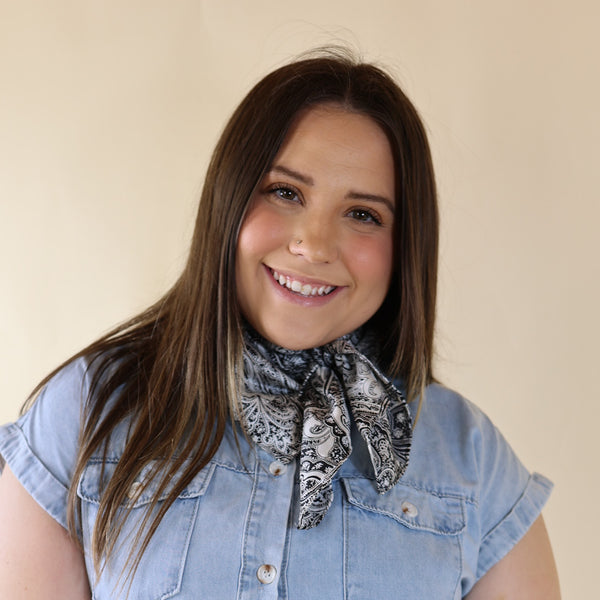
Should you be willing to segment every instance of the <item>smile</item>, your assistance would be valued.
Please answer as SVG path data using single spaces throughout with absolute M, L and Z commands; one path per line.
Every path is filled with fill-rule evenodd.
M 283 275 L 274 270 L 271 270 L 272 277 L 279 285 L 303 296 L 326 296 L 336 289 L 336 286 L 325 285 L 313 286 L 307 283 L 303 283 L 288 276 Z

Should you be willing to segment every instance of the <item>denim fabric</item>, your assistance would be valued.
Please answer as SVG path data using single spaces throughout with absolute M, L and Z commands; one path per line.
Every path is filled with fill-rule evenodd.
M 124 583 L 118 578 L 153 489 L 135 497 L 135 508 L 121 536 L 122 543 L 111 557 L 99 581 L 94 581 L 93 569 L 86 551 L 86 562 L 95 600 L 126 598 L 143 600 L 178 599 L 298 600 L 455 599 L 463 597 L 478 579 L 511 549 L 537 517 L 553 486 L 545 477 L 527 472 L 495 427 L 475 405 L 439 385 L 429 386 L 423 409 L 415 431 L 409 466 L 399 483 L 384 496 L 377 493 L 366 446 L 355 430 L 352 441 L 354 450 L 333 481 L 334 502 L 319 526 L 303 531 L 296 529 L 298 494 L 295 464 L 284 468 L 263 450 L 250 447 L 242 435 L 238 436 L 242 454 L 238 450 L 230 427 L 213 461 L 197 475 L 166 514 L 145 553 L 132 582 Z M 54 378 L 29 412 L 17 422 L 0 428 L 0 454 L 38 503 L 62 525 L 66 525 L 66 498 L 76 452 L 81 402 L 88 385 L 84 361 L 76 361 Z M 102 466 L 100 457 L 90 460 L 77 487 L 81 503 L 84 547 L 87 551 L 99 501 L 99 476 Z M 123 423 L 113 437 L 103 472 L 108 476 L 118 460 L 124 444 L 127 427 Z

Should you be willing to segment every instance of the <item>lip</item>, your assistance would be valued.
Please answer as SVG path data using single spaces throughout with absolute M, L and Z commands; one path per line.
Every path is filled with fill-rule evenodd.
M 271 274 L 276 270 L 279 274 L 294 280 L 298 281 L 304 285 L 305 284 L 311 285 L 313 287 L 343 287 L 331 282 L 316 279 L 308 277 L 291 272 L 283 271 L 279 269 L 275 269 L 265 265 Z
M 310 307 L 315 306 L 321 306 L 328 303 L 346 288 L 346 286 L 337 286 L 332 283 L 304 276 L 299 276 L 295 274 L 277 269 L 272 268 L 266 265 L 263 265 L 267 278 L 270 282 L 273 289 L 278 295 L 287 301 L 304 306 Z M 327 287 L 331 286 L 335 288 L 328 295 L 311 295 L 305 296 L 299 293 L 292 291 L 276 282 L 272 274 L 275 269 L 280 274 L 303 284 L 307 284 L 313 287 Z

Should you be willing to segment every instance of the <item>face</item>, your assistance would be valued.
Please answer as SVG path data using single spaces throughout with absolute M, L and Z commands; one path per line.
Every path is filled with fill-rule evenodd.
M 238 300 L 242 313 L 255 330 L 271 342 L 288 349 L 303 349 L 320 346 L 356 329 L 374 315 L 385 298 L 391 278 L 395 188 L 394 165 L 389 142 L 380 127 L 370 118 L 333 105 L 323 105 L 306 110 L 297 117 L 280 150 L 251 200 L 240 231 L 236 254 L 236 280 Z

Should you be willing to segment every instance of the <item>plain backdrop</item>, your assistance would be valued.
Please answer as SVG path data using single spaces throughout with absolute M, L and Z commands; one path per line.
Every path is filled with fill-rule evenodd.
M 597 589 L 599 416 L 598 351 L 600 299 L 598 225 L 600 218 L 600 94 L 597 33 L 600 5 L 594 1 L 514 0 L 393 0 L 214 1 L 89 0 L 0 0 L 0 422 L 14 419 L 28 392 L 45 373 L 103 332 L 159 297 L 177 276 L 187 252 L 197 202 L 210 152 L 227 117 L 256 79 L 305 50 L 322 44 L 343 43 L 391 70 L 421 112 L 430 136 L 438 178 L 442 224 L 437 363 L 438 378 L 478 403 L 494 420 L 527 466 L 550 477 L 557 486 L 544 512 L 554 547 L 565 598 L 591 598 Z

